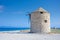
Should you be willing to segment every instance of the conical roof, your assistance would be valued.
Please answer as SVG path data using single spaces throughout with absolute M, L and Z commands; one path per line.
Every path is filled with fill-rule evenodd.
M 35 11 L 37 11 L 48 12 L 46 10 L 41 7 L 37 10 Z

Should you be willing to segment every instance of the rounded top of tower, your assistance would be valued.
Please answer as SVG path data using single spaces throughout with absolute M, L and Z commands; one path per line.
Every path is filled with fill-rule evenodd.
M 48 12 L 49 11 L 47 11 L 41 7 L 37 10 L 36 11 Z
M 35 13 L 40 13 L 38 12 L 42 13 L 46 13 L 49 14 L 49 12 L 41 7 L 39 8 L 35 11 L 30 13 L 30 14 Z

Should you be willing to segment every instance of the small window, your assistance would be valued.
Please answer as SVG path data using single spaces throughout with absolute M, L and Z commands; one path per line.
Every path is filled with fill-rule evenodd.
M 44 20 L 45 23 L 47 23 L 47 20 Z
M 43 12 L 39 12 L 42 14 L 43 14 Z

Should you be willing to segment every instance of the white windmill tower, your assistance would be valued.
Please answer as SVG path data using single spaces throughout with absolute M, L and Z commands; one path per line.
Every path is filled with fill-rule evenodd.
M 29 13 L 30 19 L 31 27 L 30 32 L 37 33 L 49 33 L 50 31 L 50 16 L 49 12 L 48 12 L 42 8 L 39 8 L 39 9 L 34 12 L 33 11 L 30 15 Z

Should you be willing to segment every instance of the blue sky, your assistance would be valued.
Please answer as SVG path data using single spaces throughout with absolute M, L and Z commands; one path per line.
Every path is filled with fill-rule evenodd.
M 44 8 L 45 9 L 50 12 L 51 16 L 51 27 L 57 26 L 55 27 L 60 27 L 60 0 L 0 0 L 0 26 L 7 26 L 20 27 L 30 27 L 29 22 L 29 17 L 25 15 L 27 14 L 38 9 L 40 7 Z

